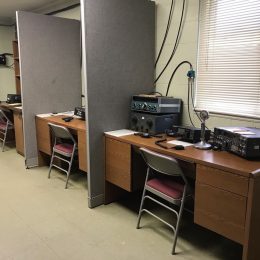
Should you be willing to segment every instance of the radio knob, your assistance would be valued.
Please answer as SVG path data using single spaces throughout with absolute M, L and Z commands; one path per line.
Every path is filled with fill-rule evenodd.
M 145 103 L 147 102 L 143 103 L 142 108 L 144 110 L 148 109 L 147 108 L 147 103 Z

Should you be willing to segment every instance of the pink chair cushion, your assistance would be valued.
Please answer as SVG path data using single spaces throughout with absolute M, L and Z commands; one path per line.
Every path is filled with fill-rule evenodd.
M 58 144 L 54 146 L 55 149 L 65 153 L 71 154 L 73 151 L 73 146 L 74 145 L 65 143 L 63 144 Z
M 146 185 L 168 196 L 174 199 L 180 199 L 182 196 L 184 188 L 184 185 L 180 183 L 174 181 L 168 178 L 154 178 L 150 180 L 149 180 Z
M 0 129 L 5 130 L 6 129 L 6 125 L 8 124 L 1 122 L 0 123 Z

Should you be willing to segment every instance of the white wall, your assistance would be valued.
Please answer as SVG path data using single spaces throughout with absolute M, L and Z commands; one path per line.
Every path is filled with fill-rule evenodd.
M 182 35 L 178 49 L 171 63 L 165 72 L 156 84 L 157 90 L 163 94 L 165 94 L 169 79 L 176 66 L 183 60 L 189 60 L 193 65 L 196 72 L 197 43 L 198 39 L 198 28 L 199 0 L 187 0 L 187 9 L 185 22 Z M 176 73 L 171 85 L 169 96 L 173 96 L 182 99 L 184 105 L 182 123 L 190 126 L 190 121 L 188 117 L 187 100 L 187 78 L 186 74 L 189 69 L 189 65 L 185 64 Z M 168 38 L 156 70 L 156 75 L 158 75 L 163 67 L 166 63 L 173 49 L 181 14 L 182 2 L 184 0 L 175 0 L 175 9 Z M 156 0 L 157 9 L 156 40 L 156 44 L 157 54 L 158 54 L 162 41 L 167 23 L 171 2 L 171 0 Z M 260 127 L 260 120 L 244 119 L 239 119 L 234 117 L 222 116 L 216 116 L 210 115 L 210 118 L 207 122 L 208 127 L 213 128 L 216 126 L 243 126 Z M 191 108 L 192 119 L 196 126 L 201 125 Z
M 7 94 L 11 93 L 14 94 L 16 93 L 15 80 L 14 70 L 6 67 L 0 66 L 0 101 L 5 101 L 7 97 Z M 14 27 L 0 26 L 0 54 L 5 53 L 13 53 L 12 44 L 12 42 L 15 38 L 15 32 Z M 11 56 L 7 56 L 8 61 L 8 65 L 10 65 L 13 63 L 13 59 Z
M 78 6 L 74 8 L 69 10 L 65 11 L 55 14 L 55 16 L 64 18 L 75 19 L 80 20 L 80 6 Z

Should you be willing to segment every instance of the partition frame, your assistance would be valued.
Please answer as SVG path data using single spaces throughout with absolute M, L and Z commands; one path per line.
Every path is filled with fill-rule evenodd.
M 81 104 L 81 80 L 80 21 L 26 12 L 22 11 L 16 12 L 19 49 L 20 68 L 23 121 L 25 157 L 25 164 L 28 169 L 38 165 L 38 154 L 36 134 L 35 117 L 37 114 L 70 111 Z
M 87 131 L 86 135 L 88 160 L 88 195 L 89 207 L 92 208 L 104 203 L 105 175 L 105 147 L 103 134 L 107 131 L 121 129 L 129 127 L 130 105 L 132 95 L 143 93 L 149 93 L 154 91 L 154 66 L 155 44 L 155 3 L 147 0 L 81 0 L 82 37 L 83 47 L 83 74 L 86 97 L 86 111 Z

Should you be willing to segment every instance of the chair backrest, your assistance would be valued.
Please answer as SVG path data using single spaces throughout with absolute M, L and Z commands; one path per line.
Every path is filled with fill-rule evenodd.
M 5 112 L 1 109 L 0 110 L 0 122 L 4 123 L 8 123 L 8 125 L 13 125 L 12 121 L 9 119 Z
M 179 176 L 183 178 L 186 183 L 186 179 L 181 168 L 180 167 L 178 161 L 171 157 L 155 152 L 152 151 L 145 148 L 140 148 L 141 153 L 147 165 L 151 168 L 163 174 L 174 176 Z
M 48 123 L 49 126 L 52 133 L 55 138 L 70 140 L 72 140 L 75 145 L 76 143 L 76 141 L 68 129 L 69 128 L 67 128 L 63 126 L 57 125 L 52 123 Z

